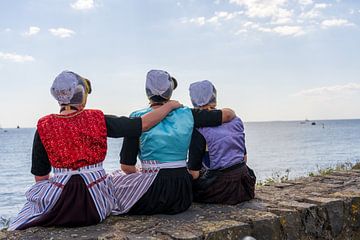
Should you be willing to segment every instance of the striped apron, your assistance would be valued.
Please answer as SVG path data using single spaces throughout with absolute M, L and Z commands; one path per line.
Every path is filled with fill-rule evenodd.
M 134 173 L 130 174 L 126 174 L 120 170 L 113 172 L 113 180 L 115 191 L 115 195 L 117 203 L 117 208 L 112 211 L 112 215 L 118 215 L 127 213 L 136 203 L 146 193 L 153 183 L 160 169 L 179 168 L 186 167 L 186 161 L 184 160 L 171 162 L 161 163 L 158 161 L 152 160 L 147 161 L 141 161 L 141 171 Z
M 108 176 L 102 166 L 102 162 L 98 164 L 92 165 L 80 168 L 76 170 L 61 168 L 53 168 L 54 176 L 48 180 L 40 181 L 34 184 L 25 194 L 27 200 L 23 208 L 14 220 L 12 220 L 8 229 L 9 230 L 15 230 L 24 224 L 29 223 L 39 218 L 53 208 L 60 197 L 62 190 L 72 175 L 76 175 L 77 174 L 81 176 L 87 186 L 95 205 L 101 220 L 102 221 L 110 214 L 116 203 L 114 196 L 114 190 L 111 176 Z

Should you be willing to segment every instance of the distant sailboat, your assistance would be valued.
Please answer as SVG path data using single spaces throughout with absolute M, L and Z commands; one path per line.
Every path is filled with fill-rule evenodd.
M 300 124 L 305 124 L 311 121 L 306 118 L 305 120 L 300 122 Z

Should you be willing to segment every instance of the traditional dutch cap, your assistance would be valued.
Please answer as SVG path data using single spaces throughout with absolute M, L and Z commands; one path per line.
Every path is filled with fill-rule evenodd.
M 216 90 L 214 86 L 210 81 L 206 80 L 202 81 L 199 81 L 191 84 L 189 88 L 190 96 L 192 103 L 194 107 L 201 107 L 211 103 L 216 103 Z
M 88 94 L 91 93 L 91 86 L 90 81 L 84 78 L 73 72 L 69 71 L 64 71 L 58 75 L 55 79 L 52 85 L 50 90 L 53 97 L 57 100 L 60 105 L 80 105 L 85 103 Z
M 170 76 L 170 74 L 165 71 L 161 70 L 152 70 L 147 73 L 146 80 L 146 93 L 149 99 L 154 96 L 159 96 L 163 98 L 168 100 L 171 96 L 173 91 L 177 86 L 177 82 L 175 78 Z

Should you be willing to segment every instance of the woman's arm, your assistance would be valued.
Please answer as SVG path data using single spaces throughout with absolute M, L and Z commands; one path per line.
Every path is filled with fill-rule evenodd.
M 129 174 L 136 173 L 137 171 L 136 167 L 133 165 L 119 164 L 121 165 L 120 167 L 123 172 L 127 174 Z
M 51 165 L 46 151 L 41 141 L 38 131 L 36 131 L 34 137 L 32 152 L 32 160 L 31 173 L 35 176 L 35 180 L 36 182 L 49 179 L 49 174 L 51 170 Z
M 105 119 L 107 131 L 107 136 L 112 138 L 129 137 L 140 137 L 143 131 L 149 130 L 150 128 L 154 126 L 167 116 L 167 114 L 178 107 L 183 106 L 179 102 L 175 101 L 169 101 L 169 102 L 158 108 L 148 113 L 141 117 L 133 118 L 123 117 L 119 117 L 112 115 L 105 115 Z
M 187 165 L 188 167 L 189 172 L 192 176 L 194 180 L 198 178 L 202 167 L 202 161 L 206 151 L 206 141 L 205 139 L 198 130 L 194 129 L 192 135 L 191 141 L 189 149 L 189 157 Z
M 171 100 L 166 103 L 160 107 L 142 116 L 142 131 L 146 131 L 148 130 L 157 124 L 163 119 L 173 110 L 178 108 L 182 106 L 178 101 Z
M 48 174 L 44 176 L 34 176 L 35 178 L 35 182 L 44 181 L 44 180 L 48 180 L 50 176 L 50 174 Z
M 236 115 L 234 111 L 232 109 L 228 108 L 223 108 L 222 110 L 221 108 L 222 114 L 222 123 L 230 122 L 232 120 L 236 117 Z
M 189 171 L 189 172 L 192 176 L 193 180 L 194 180 L 198 179 L 200 175 L 200 171 L 190 170 Z
M 235 116 L 235 115 L 234 111 L 228 108 L 225 108 L 221 110 L 208 110 L 202 109 L 204 110 L 198 109 L 192 109 L 192 111 L 194 119 L 194 124 L 195 128 L 208 127 L 215 127 L 221 125 L 222 123 L 231 121 Z
M 136 167 L 137 157 L 139 150 L 139 145 L 140 141 L 138 137 L 125 137 L 123 141 L 122 150 L 121 148 L 120 157 L 120 166 L 121 170 L 127 174 L 129 174 L 137 172 Z

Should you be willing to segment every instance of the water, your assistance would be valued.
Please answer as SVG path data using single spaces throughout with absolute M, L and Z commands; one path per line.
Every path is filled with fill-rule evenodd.
M 337 164 L 348 162 L 354 163 L 360 160 L 360 120 L 333 120 L 319 122 L 314 127 L 310 123 L 302 124 L 296 121 L 286 122 L 269 122 L 249 123 L 245 124 L 247 150 L 248 150 L 248 165 L 254 169 L 259 180 L 263 180 L 278 172 L 282 176 L 288 168 L 290 172 L 290 178 L 305 176 L 310 172 L 315 172 L 320 168 L 333 167 Z M 24 193 L 33 183 L 33 177 L 30 173 L 32 141 L 35 129 L 9 129 L 5 132 L 0 129 L 0 174 L 0 217 L 7 218 L 14 217 L 23 205 L 25 200 Z M 122 139 L 109 139 L 109 150 L 104 165 L 108 172 L 115 170 L 119 167 L 119 155 Z

